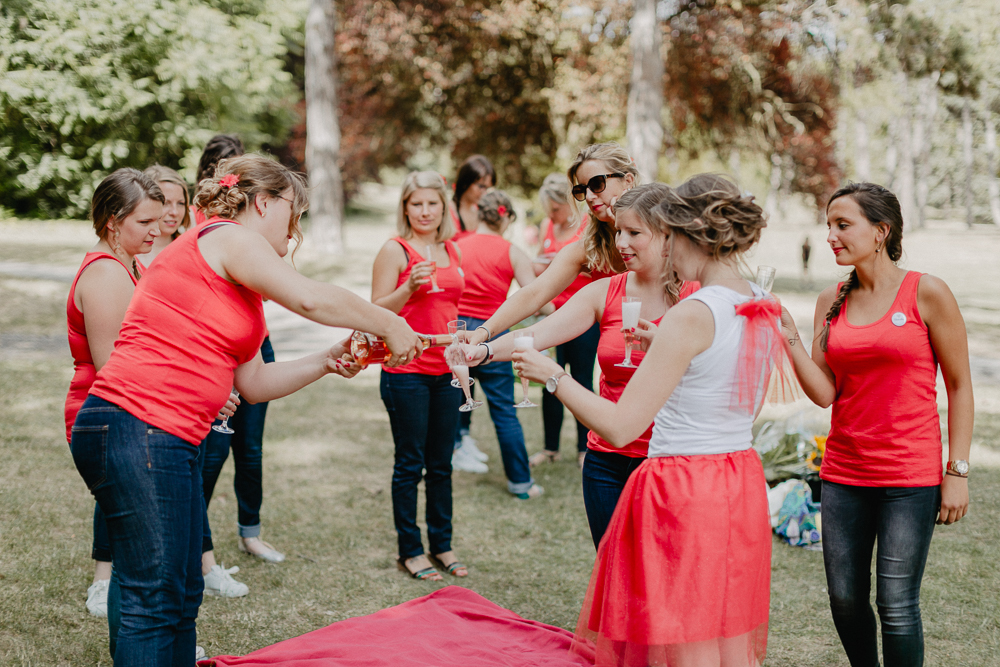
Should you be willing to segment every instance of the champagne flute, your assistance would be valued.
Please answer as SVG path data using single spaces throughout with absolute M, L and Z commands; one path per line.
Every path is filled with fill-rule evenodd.
M 631 353 L 635 337 L 631 330 L 637 327 L 640 316 L 641 306 L 641 300 L 637 297 L 622 296 L 622 324 L 624 329 L 625 347 L 625 357 L 622 363 L 615 364 L 616 367 L 633 368 L 638 368 L 631 361 Z
M 224 434 L 230 435 L 236 432 L 228 426 L 228 421 L 229 417 L 227 415 L 223 420 L 221 424 L 216 424 L 211 427 L 214 431 Z M 231 393 L 238 398 L 239 394 L 234 386 Z
M 514 335 L 514 351 L 525 351 L 534 349 L 534 332 L 525 330 L 519 330 Z M 522 408 L 537 407 L 537 405 L 528 399 L 529 379 L 522 377 L 521 381 L 523 392 L 523 400 L 519 403 L 514 405 L 515 408 Z
M 439 287 L 436 280 L 437 263 L 434 254 L 435 246 L 432 244 L 427 244 L 425 252 L 426 261 L 432 262 L 432 270 L 430 277 L 432 287 L 429 291 L 429 293 L 437 293 L 445 291 Z
M 482 406 L 483 402 L 474 400 L 471 395 L 471 391 L 469 385 L 469 370 L 463 349 L 456 341 L 445 350 L 445 355 L 446 361 L 453 372 L 461 382 L 461 387 L 466 398 L 466 402 L 458 408 L 462 412 L 469 412 Z
M 772 288 L 775 276 L 776 270 L 774 267 L 764 265 L 760 265 L 757 270 L 755 282 L 760 288 L 766 292 L 770 292 Z
M 467 332 L 467 323 L 463 320 L 448 321 L 448 332 L 451 336 L 454 344 L 459 344 L 458 332 Z M 463 388 L 462 382 L 453 371 L 453 378 L 450 385 L 455 388 Z M 468 385 L 471 387 L 476 381 L 470 376 L 468 379 Z

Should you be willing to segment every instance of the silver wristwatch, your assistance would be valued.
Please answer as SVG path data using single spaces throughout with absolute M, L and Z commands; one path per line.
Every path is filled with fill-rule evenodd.
M 547 379 L 545 385 L 546 390 L 550 393 L 554 395 L 558 387 L 559 381 L 566 376 L 570 374 L 565 371 L 561 371 Z
M 967 460 L 955 460 L 951 461 L 948 461 L 946 469 L 948 471 L 964 477 L 969 474 L 970 467 Z

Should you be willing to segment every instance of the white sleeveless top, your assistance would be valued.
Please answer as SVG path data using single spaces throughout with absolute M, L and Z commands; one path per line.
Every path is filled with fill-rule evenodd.
M 735 306 L 752 299 L 723 286 L 711 286 L 700 289 L 686 299 L 700 301 L 710 307 L 714 320 L 714 338 L 711 347 L 694 357 L 680 382 L 656 416 L 648 450 L 648 458 L 668 456 L 717 454 L 747 450 L 752 444 L 752 416 L 731 409 L 738 362 L 746 318 L 736 315 Z M 757 298 L 767 294 L 754 284 L 749 284 Z

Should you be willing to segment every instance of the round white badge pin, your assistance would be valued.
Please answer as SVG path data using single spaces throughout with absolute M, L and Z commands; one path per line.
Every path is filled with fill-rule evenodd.
M 907 320 L 905 314 L 901 312 L 895 312 L 892 316 L 891 320 L 894 325 L 900 327 L 904 326 Z

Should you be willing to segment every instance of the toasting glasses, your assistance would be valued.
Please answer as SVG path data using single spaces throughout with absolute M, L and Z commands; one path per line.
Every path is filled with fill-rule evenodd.
M 760 265 L 757 270 L 755 282 L 760 288 L 766 292 L 770 292 L 772 288 L 776 272 L 774 267 L 764 265 Z
M 631 361 L 631 353 L 635 338 L 632 332 L 638 325 L 641 308 L 641 300 L 636 297 L 623 296 L 622 299 L 622 324 L 624 329 L 625 347 L 625 359 L 620 363 L 614 365 L 618 367 L 631 368 L 638 368 Z
M 530 331 L 520 330 L 514 334 L 514 351 L 525 351 L 534 349 L 534 332 Z M 521 377 L 521 381 L 523 392 L 523 400 L 513 406 L 516 408 L 522 408 L 537 407 L 537 405 L 528 399 L 529 379 Z
M 455 375 L 466 398 L 466 402 L 458 408 L 462 412 L 469 412 L 482 406 L 483 402 L 474 400 L 471 395 L 469 370 L 464 351 L 458 341 L 457 334 L 459 330 L 458 324 L 464 325 L 466 323 L 459 321 L 453 321 L 449 323 L 449 332 L 453 337 L 453 342 L 445 351 L 445 358 L 450 368 Z
M 435 257 L 435 246 L 430 244 L 426 246 L 425 255 L 426 261 L 432 262 L 432 271 L 430 275 L 431 285 L 430 293 L 437 293 L 445 291 L 439 287 L 436 280 L 437 263 Z
M 458 338 L 458 332 L 467 332 L 467 323 L 462 320 L 456 320 L 448 322 L 448 332 L 452 338 L 453 344 L 457 344 L 460 342 Z M 463 386 L 462 382 L 453 371 L 454 376 L 450 384 L 452 387 L 461 389 Z M 468 384 L 470 387 L 475 383 L 475 379 L 470 376 L 468 379 Z
M 222 424 L 217 424 L 210 427 L 215 431 L 224 434 L 232 434 L 236 432 L 228 426 L 228 421 L 229 417 L 228 416 L 223 419 Z M 237 397 L 239 396 L 238 392 L 234 386 L 231 393 Z

